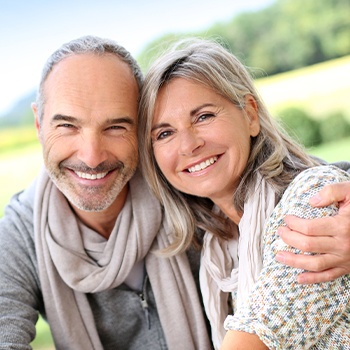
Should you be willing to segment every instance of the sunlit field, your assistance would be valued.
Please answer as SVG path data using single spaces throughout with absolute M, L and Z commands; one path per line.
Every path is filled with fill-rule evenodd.
M 257 87 L 267 106 L 273 111 L 277 111 L 287 106 L 298 106 L 317 118 L 325 117 L 331 113 L 341 111 L 350 118 L 350 105 L 349 101 L 350 91 L 350 83 L 348 77 L 350 77 L 350 56 L 345 57 L 292 71 L 257 80 Z

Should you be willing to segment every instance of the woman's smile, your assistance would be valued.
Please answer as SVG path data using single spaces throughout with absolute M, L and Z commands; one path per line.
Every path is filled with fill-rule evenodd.
M 188 168 L 187 171 L 190 173 L 195 173 L 205 169 L 216 162 L 218 159 L 218 157 L 216 156 L 212 157 L 211 157 L 206 160 L 196 164 Z
M 156 160 L 161 170 L 170 183 L 179 190 L 192 195 L 209 198 L 216 202 L 223 198 L 228 196 L 232 199 L 232 194 L 236 187 L 240 177 L 246 166 L 250 150 L 250 138 L 257 132 L 258 120 L 257 115 L 252 118 L 248 117 L 247 113 L 223 97 L 204 85 L 181 78 L 175 78 L 160 89 L 157 99 L 152 130 L 153 149 Z

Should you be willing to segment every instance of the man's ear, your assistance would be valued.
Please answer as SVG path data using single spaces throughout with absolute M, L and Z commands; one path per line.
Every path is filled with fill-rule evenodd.
M 34 120 L 36 131 L 37 136 L 40 142 L 41 142 L 41 131 L 40 133 L 41 128 L 40 121 L 38 113 L 38 111 L 36 103 L 33 102 L 31 105 L 32 110 L 34 115 Z
M 258 105 L 255 99 L 252 95 L 249 94 L 245 96 L 245 108 L 244 108 L 249 119 L 250 136 L 254 137 L 258 135 L 260 131 L 260 124 L 258 110 Z

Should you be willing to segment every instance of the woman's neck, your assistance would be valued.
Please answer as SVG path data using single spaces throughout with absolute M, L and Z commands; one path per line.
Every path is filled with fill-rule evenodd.
M 231 197 L 226 199 L 221 199 L 218 201 L 214 201 L 214 202 L 220 209 L 231 221 L 237 225 L 238 225 L 243 215 L 243 212 L 238 211 L 235 206 L 233 202 L 233 198 Z

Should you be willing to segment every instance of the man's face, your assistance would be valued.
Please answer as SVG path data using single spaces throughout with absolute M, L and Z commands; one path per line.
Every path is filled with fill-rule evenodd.
M 138 92 L 137 84 L 128 65 L 116 57 L 110 54 L 100 56 L 89 54 L 82 54 L 66 58 L 55 66 L 45 82 L 44 89 L 45 103 L 42 121 L 40 125 L 36 114 L 36 125 L 40 141 L 42 145 L 45 165 L 52 180 L 74 207 L 84 211 L 103 211 L 110 207 L 116 200 L 119 194 L 127 192 L 127 183 L 134 173 L 138 163 L 137 136 L 137 114 Z

